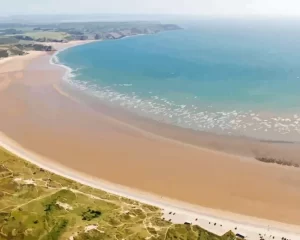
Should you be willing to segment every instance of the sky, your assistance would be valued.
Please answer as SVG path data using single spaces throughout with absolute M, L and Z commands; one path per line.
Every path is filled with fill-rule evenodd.
M 300 16 L 300 0 L 1 0 L 0 16 L 5 16 L 17 14 L 87 14 L 92 13 L 96 14 L 100 13 L 115 14 L 177 14 L 203 16 L 243 16 L 248 15 L 271 16 L 287 16 L 289 17 Z

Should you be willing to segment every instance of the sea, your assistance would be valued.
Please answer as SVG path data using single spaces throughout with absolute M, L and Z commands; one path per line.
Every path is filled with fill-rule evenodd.
M 268 140 L 289 141 L 300 141 L 300 25 L 293 21 L 267 20 L 206 20 L 179 24 L 183 30 L 169 31 L 151 35 L 143 35 L 114 40 L 101 41 L 74 47 L 58 53 L 55 62 L 66 66 L 71 70 L 65 80 L 74 87 L 105 102 L 122 107 L 137 114 L 159 121 L 198 131 L 213 132 L 220 134 L 236 135 Z

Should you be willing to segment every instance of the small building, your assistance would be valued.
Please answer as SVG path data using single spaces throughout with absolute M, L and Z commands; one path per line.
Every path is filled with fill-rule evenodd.
M 191 225 L 192 223 L 187 221 L 183 223 L 186 225 Z

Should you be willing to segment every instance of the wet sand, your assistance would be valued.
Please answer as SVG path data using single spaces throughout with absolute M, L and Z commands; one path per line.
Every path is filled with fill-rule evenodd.
M 35 59 L 21 71 L 17 70 L 9 73 L 0 64 L 0 79 L 6 78 L 11 79 L 9 83 L 0 93 L 0 131 L 4 133 L 24 147 L 66 166 L 92 176 L 119 184 L 206 207 L 293 224 L 300 225 L 300 169 L 261 163 L 251 159 L 214 151 L 214 143 L 205 140 L 205 135 L 194 140 L 195 136 L 191 131 L 171 127 L 134 117 L 130 115 L 91 101 L 90 107 L 75 100 L 66 93 L 60 85 L 64 69 L 48 64 L 50 56 L 44 55 Z M 228 152 L 234 152 L 235 148 L 227 150 L 227 143 L 223 146 L 220 140 L 215 145 Z M 241 148 L 243 142 L 232 139 L 237 145 L 236 149 Z M 209 150 L 199 146 L 203 142 L 213 150 Z M 165 137 L 171 137 L 176 140 L 170 140 Z M 226 137 L 223 142 L 229 142 Z M 157 132 L 164 137 L 157 136 Z M 272 145 L 271 150 L 277 148 Z
M 39 56 L 43 55 L 43 53 L 42 52 L 30 51 L 27 55 L 19 56 L 14 56 L 0 59 L 0 91 L 6 89 L 14 78 L 22 78 L 23 74 L 23 70 L 31 60 Z

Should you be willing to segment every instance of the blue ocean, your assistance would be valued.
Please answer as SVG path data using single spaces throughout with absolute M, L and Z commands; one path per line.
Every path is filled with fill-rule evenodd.
M 111 40 L 92 43 L 68 49 L 58 54 L 59 63 L 69 67 L 73 70 L 67 81 L 88 94 L 92 94 L 102 100 L 121 106 L 138 114 L 161 121 L 197 130 L 240 135 L 262 138 L 289 139 L 300 139 L 300 28 L 288 22 L 256 21 L 205 21 L 200 23 L 184 24 L 184 30 L 170 31 L 152 35 L 135 36 L 118 40 Z

